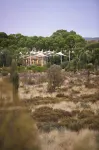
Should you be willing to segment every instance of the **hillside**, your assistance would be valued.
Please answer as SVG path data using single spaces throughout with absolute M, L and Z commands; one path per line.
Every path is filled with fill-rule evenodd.
M 93 37 L 95 38 L 89 37 L 84 37 L 85 40 L 89 41 L 96 40 L 94 41 L 99 40 L 99 37 Z

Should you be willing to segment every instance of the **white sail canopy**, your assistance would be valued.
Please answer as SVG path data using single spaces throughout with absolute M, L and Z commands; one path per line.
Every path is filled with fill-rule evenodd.
M 40 52 L 34 56 L 41 57 L 46 57 L 46 56 L 43 52 Z
M 32 50 L 30 53 L 30 54 L 35 55 L 36 53 L 36 52 Z
M 62 52 L 58 52 L 57 54 L 56 52 L 56 55 L 65 56 Z

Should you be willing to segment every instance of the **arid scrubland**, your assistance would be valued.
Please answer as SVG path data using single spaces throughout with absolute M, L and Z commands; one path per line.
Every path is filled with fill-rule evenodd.
M 47 88 L 48 81 L 47 78 L 46 73 L 31 73 L 29 77 L 28 74 L 20 74 L 20 85 L 18 90 L 19 96 L 19 102 L 16 107 L 13 103 L 12 86 L 8 82 L 7 78 L 3 77 L 0 81 L 0 108 L 1 116 L 5 116 L 1 114 L 3 110 L 11 111 L 15 111 L 14 109 L 19 112 L 11 114 L 5 117 L 5 124 L 9 124 L 9 128 L 13 127 L 16 123 L 10 124 L 11 120 L 17 122 L 18 127 L 12 130 L 8 129 L 7 125 L 1 126 L 0 130 L 0 134 L 3 135 L 2 128 L 4 128 L 4 133 L 5 143 L 8 143 L 7 148 L 10 148 L 9 143 L 10 141 L 8 135 L 14 136 L 14 132 L 17 135 L 13 141 L 17 139 L 17 140 L 21 142 L 26 143 L 25 141 L 27 141 L 26 147 L 21 147 L 24 149 L 34 150 L 33 146 L 35 147 L 35 150 L 39 149 L 44 150 L 99 150 L 99 132 L 98 134 L 99 128 L 99 75 L 91 74 L 90 79 L 90 83 L 87 83 L 86 76 L 83 72 L 78 73 L 74 74 L 74 73 L 65 72 L 64 74 L 65 76 L 64 81 L 54 92 L 50 91 L 50 93 Z M 20 110 L 25 111 L 24 108 L 29 111 L 30 119 L 30 123 L 25 117 L 23 112 L 21 116 Z M 31 125 L 35 122 L 36 124 L 36 129 L 34 130 Z M 36 141 L 34 146 L 32 142 L 35 138 Z M 22 137 L 23 141 L 18 139 Z M 21 150 L 19 145 L 18 149 Z M 23 123 L 25 124 L 21 124 L 21 120 Z M 25 133 L 28 135 L 25 137 Z M 1 150 L 5 150 L 2 147 Z M 33 135 L 31 134 L 33 130 Z M 31 121 L 34 120 L 34 122 Z M 37 134 L 37 139 L 36 137 Z

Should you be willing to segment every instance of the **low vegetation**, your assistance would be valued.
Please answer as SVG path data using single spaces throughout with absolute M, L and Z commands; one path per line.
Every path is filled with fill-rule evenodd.
M 47 73 L 48 81 L 48 91 L 50 92 L 54 92 L 56 88 L 61 86 L 64 80 L 64 77 L 62 73 L 61 67 L 57 65 L 53 65 L 48 69 Z
M 0 131 L 0 149 L 3 150 L 11 149 L 16 150 L 20 150 L 24 149 L 29 150 L 33 149 L 34 150 L 40 150 L 40 146 L 39 141 L 37 130 L 32 119 L 31 118 L 27 113 L 23 111 L 23 112 L 19 110 L 13 110 L 15 111 L 1 112 L 0 115 L 0 124 L 1 122 Z
M 58 65 L 54 65 L 49 67 L 49 69 L 45 72 L 40 73 L 40 72 L 33 73 L 32 71 L 20 73 L 17 72 L 17 67 L 13 67 L 8 70 L 12 69 L 10 76 L 2 76 L 0 79 L 0 120 L 1 124 L 0 129 L 0 142 L 1 150 L 10 149 L 16 150 L 17 149 L 22 150 L 20 149 L 35 150 L 44 150 L 48 149 L 57 150 L 55 149 L 64 150 L 98 150 L 99 148 L 99 102 L 99 75 L 97 75 L 93 72 L 90 71 L 89 80 L 87 75 L 84 71 L 78 72 L 64 72 Z M 16 88 L 17 94 L 16 98 L 13 91 L 13 87 Z M 15 75 L 15 71 L 19 77 Z M 30 96 L 27 99 L 26 95 Z M 50 87 L 50 90 L 46 89 L 48 88 Z M 10 134 L 12 138 L 10 140 Z M 31 97 L 30 92 L 32 95 Z

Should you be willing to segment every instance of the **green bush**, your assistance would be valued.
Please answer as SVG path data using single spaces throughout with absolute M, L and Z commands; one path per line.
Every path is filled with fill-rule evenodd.
M 32 65 L 34 66 L 27 66 L 27 70 L 31 70 L 35 72 L 45 72 L 47 68 L 46 66 L 36 66 Z
M 26 67 L 24 66 L 18 66 L 17 69 L 18 67 L 18 72 L 22 72 L 26 71 Z
M 7 76 L 8 74 L 8 72 L 6 71 L 2 71 L 2 76 Z
M 62 69 L 65 69 L 68 64 L 68 62 L 66 61 L 61 64 Z

